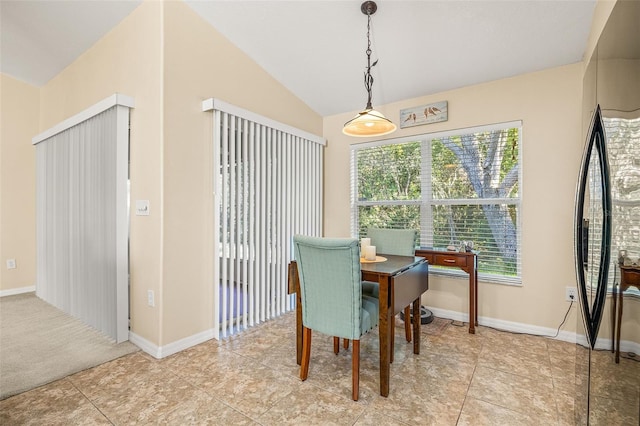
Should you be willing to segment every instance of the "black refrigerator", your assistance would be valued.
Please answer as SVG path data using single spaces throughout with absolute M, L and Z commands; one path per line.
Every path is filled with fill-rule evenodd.
M 640 425 L 640 281 L 640 0 L 619 0 L 615 5 L 604 27 L 584 74 L 583 101 L 583 125 L 585 146 L 576 194 L 575 241 L 575 257 L 580 313 L 577 326 L 575 419 L 577 425 Z

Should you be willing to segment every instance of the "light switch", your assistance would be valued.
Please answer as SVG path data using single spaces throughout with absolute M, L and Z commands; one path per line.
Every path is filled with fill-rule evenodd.
M 150 214 L 149 209 L 149 200 L 136 200 L 136 215 L 141 216 L 147 216 Z

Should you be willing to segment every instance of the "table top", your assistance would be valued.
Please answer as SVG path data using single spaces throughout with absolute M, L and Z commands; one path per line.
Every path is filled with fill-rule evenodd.
M 361 263 L 361 271 L 370 272 L 388 275 L 394 275 L 396 274 L 426 261 L 424 257 L 416 256 L 399 256 L 395 255 L 381 254 L 388 259 L 384 262 L 368 263 Z
M 375 263 L 384 262 L 388 260 L 386 257 L 380 256 L 376 256 L 375 260 L 368 260 L 362 257 L 360 259 L 360 263 L 362 264 L 371 263 Z

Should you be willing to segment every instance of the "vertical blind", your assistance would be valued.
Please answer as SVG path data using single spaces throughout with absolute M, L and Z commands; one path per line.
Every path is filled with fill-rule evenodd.
M 118 342 L 128 340 L 128 148 L 129 108 L 133 101 L 127 98 L 127 106 L 112 104 L 118 100 L 116 95 L 90 108 L 90 114 L 83 113 L 56 127 L 32 139 L 36 147 L 37 247 L 37 273 L 36 294 L 45 301 L 97 329 Z
M 293 258 L 292 239 L 295 234 L 318 236 L 322 234 L 322 213 L 323 139 L 214 99 L 203 102 L 203 110 L 213 110 L 214 117 L 213 134 L 214 236 L 214 280 L 214 332 L 216 338 L 223 337 L 285 313 L 293 308 L 294 299 L 287 294 L 287 265 Z

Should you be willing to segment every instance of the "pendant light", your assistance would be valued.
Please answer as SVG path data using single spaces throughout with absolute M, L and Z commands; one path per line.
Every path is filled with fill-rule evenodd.
M 373 78 L 371 75 L 371 68 L 375 66 L 378 62 L 377 60 L 371 65 L 371 51 L 370 32 L 371 16 L 377 11 L 377 4 L 373 1 L 365 1 L 361 6 L 362 13 L 367 15 L 368 22 L 367 27 L 367 48 L 366 52 L 367 58 L 367 66 L 364 78 L 365 85 L 368 95 L 367 105 L 364 110 L 360 112 L 352 119 L 345 123 L 343 129 L 343 133 L 350 136 L 361 137 L 380 136 L 390 134 L 396 130 L 396 125 L 379 112 L 372 108 L 372 92 Z

